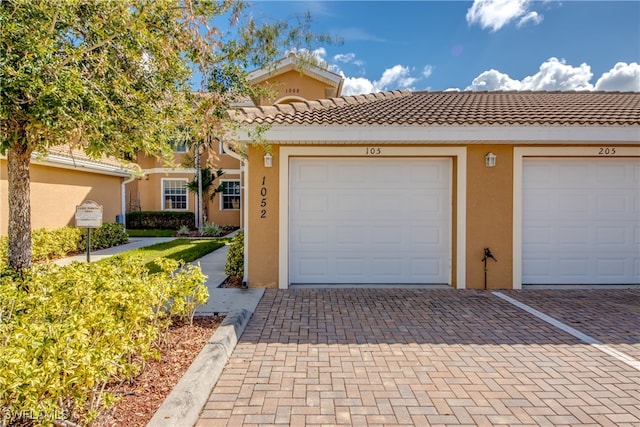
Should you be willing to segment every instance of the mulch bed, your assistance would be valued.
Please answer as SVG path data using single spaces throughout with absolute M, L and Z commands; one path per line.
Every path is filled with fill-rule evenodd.
M 242 288 L 243 286 L 242 282 L 242 278 L 234 277 L 229 276 L 219 287 L 222 288 Z
M 130 383 L 114 386 L 109 391 L 122 397 L 115 405 L 108 409 L 93 423 L 92 427 L 107 427 L 126 426 L 130 427 L 145 426 L 183 375 L 224 318 L 220 316 L 195 317 L 193 325 L 185 324 L 171 326 L 161 352 L 161 357 L 159 361 L 154 360 L 147 362 L 142 373 Z

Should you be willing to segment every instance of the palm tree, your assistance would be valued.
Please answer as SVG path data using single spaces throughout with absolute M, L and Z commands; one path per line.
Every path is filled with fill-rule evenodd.
M 207 199 L 213 201 L 216 195 L 224 190 L 223 184 L 215 185 L 215 181 L 225 173 L 221 168 L 214 172 L 210 167 L 200 169 L 200 173 L 202 181 L 201 190 L 203 199 Z M 193 180 L 187 183 L 187 187 L 192 193 L 198 194 L 199 189 L 198 180 L 198 176 L 196 175 Z M 208 217 L 206 203 L 204 206 L 204 217 L 206 222 Z

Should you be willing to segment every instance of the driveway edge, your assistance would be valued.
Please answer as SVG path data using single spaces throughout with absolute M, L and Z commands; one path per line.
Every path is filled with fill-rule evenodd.
M 241 309 L 228 314 L 185 373 L 158 409 L 146 427 L 170 427 L 178 425 L 193 426 L 198 420 L 201 411 L 207 401 L 211 391 L 219 378 L 239 339 L 246 327 L 252 315 L 252 311 Z

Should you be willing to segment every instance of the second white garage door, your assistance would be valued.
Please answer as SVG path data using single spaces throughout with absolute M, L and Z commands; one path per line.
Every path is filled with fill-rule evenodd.
M 292 158 L 290 162 L 289 217 L 289 282 L 295 284 L 331 284 L 336 283 L 359 284 L 404 284 L 450 284 L 451 230 L 451 158 Z
M 523 284 L 567 285 L 588 284 L 640 284 L 640 161 L 636 158 L 531 158 L 524 161 L 523 178 L 523 218 L 522 241 Z

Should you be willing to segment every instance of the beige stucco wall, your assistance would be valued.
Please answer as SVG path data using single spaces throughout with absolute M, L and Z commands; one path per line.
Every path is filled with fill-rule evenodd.
M 138 159 L 138 164 L 146 173 L 145 177 L 137 180 L 127 185 L 126 194 L 127 210 L 157 211 L 162 210 L 162 179 L 185 179 L 189 182 L 193 180 L 194 174 L 190 172 L 186 173 L 177 173 L 176 169 L 167 168 L 162 159 L 140 155 Z M 222 169 L 226 172 L 220 179 L 225 180 L 239 180 L 240 161 L 228 155 L 219 153 L 217 144 L 203 154 L 203 164 L 207 164 L 215 170 Z M 221 225 L 227 225 L 240 226 L 240 210 L 220 210 L 220 195 L 216 195 L 213 201 L 207 201 L 208 222 L 212 222 Z M 173 163 L 176 168 L 182 168 L 182 163 L 186 155 L 182 153 L 175 153 Z M 195 211 L 196 198 L 194 193 L 188 192 L 188 211 Z
M 270 90 L 276 94 L 272 99 L 263 99 L 259 100 L 259 105 L 271 105 L 277 102 L 287 102 L 287 98 L 298 101 L 302 98 L 309 100 L 315 100 L 330 97 L 332 93 L 327 93 L 327 91 L 336 90 L 331 85 L 320 81 L 303 74 L 295 69 L 276 76 L 260 84 L 261 86 L 265 86 Z
M 504 145 L 472 145 L 467 147 L 467 207 L 466 288 L 484 288 L 484 263 L 480 261 L 484 255 L 484 248 L 488 247 L 498 262 L 487 261 L 487 289 L 511 288 L 512 276 L 512 258 L 513 222 L 512 216 L 513 196 L 513 147 Z M 496 167 L 485 167 L 485 155 L 490 152 L 496 154 Z
M 75 224 L 75 208 L 84 201 L 91 200 L 103 205 L 103 222 L 116 222 L 116 216 L 121 212 L 121 185 L 123 178 L 119 177 L 68 169 L 32 164 L 30 170 L 31 184 L 30 188 L 32 229 L 42 228 L 53 229 Z M 8 235 L 8 198 L 7 165 L 6 160 L 0 160 L 0 191 L 1 195 L 0 216 L 0 235 Z
M 454 160 L 452 175 L 452 269 L 452 286 L 457 286 L 455 273 L 461 258 L 456 258 L 459 243 L 466 246 L 460 249 L 464 255 L 464 287 L 470 289 L 482 289 L 484 285 L 484 248 L 489 247 L 498 262 L 489 260 L 487 264 L 487 289 L 508 289 L 513 287 L 516 268 L 521 262 L 514 252 L 514 144 L 471 144 L 466 146 L 466 174 L 464 185 L 459 186 L 456 180 L 458 164 Z M 254 287 L 276 287 L 279 279 L 279 216 L 278 212 L 279 200 L 279 174 L 281 146 L 273 145 L 273 168 L 263 167 L 263 151 L 258 149 L 251 149 L 249 158 L 248 237 L 248 285 Z M 563 144 L 559 141 L 555 144 L 535 145 L 544 154 L 544 147 L 568 149 L 566 156 L 574 154 L 597 157 L 598 148 L 594 146 L 584 146 Z M 458 217 L 457 188 L 464 189 L 466 202 L 464 243 L 458 241 L 460 231 L 456 227 Z M 261 192 L 263 179 L 267 197 L 266 218 L 261 218 Z M 497 156 L 496 167 L 485 167 L 485 156 L 491 151 Z M 427 145 L 435 148 L 436 143 Z
M 136 180 L 136 184 L 132 185 L 127 185 L 126 196 L 128 205 L 130 200 L 139 201 L 139 206 L 142 211 L 158 211 L 162 210 L 162 179 L 177 179 L 189 181 L 193 180 L 193 174 L 175 173 L 164 173 L 155 173 L 147 174 L 144 178 Z M 193 211 L 195 204 L 194 200 L 195 198 L 193 193 L 187 191 L 188 210 Z
M 265 169 L 263 160 L 264 152 L 258 148 L 250 148 L 249 153 L 249 175 L 247 185 L 249 186 L 248 207 L 248 216 L 247 225 L 250 242 L 248 246 L 248 260 L 247 264 L 249 275 L 247 283 L 251 287 L 278 287 L 279 265 L 278 253 L 279 249 L 279 172 L 280 164 L 279 145 L 272 145 L 273 167 Z M 456 208 L 455 202 L 452 211 L 452 225 L 451 248 L 453 255 L 457 250 Z M 457 165 L 454 161 L 452 173 L 452 200 L 456 200 L 456 174 Z M 265 218 L 262 218 L 262 210 L 261 206 L 263 186 L 266 192 Z M 456 286 L 455 274 L 457 262 L 454 255 L 452 263 L 452 285 Z
M 264 153 L 260 148 L 250 148 L 248 153 L 249 163 L 249 176 L 246 183 L 249 189 L 247 226 L 251 241 L 248 247 L 248 267 L 249 275 L 247 283 L 251 287 L 278 288 L 278 281 L 279 215 L 278 211 L 279 201 L 279 147 L 274 145 L 272 149 L 273 161 L 273 167 L 265 168 L 263 159 Z M 261 207 L 263 199 L 265 199 L 265 206 Z

